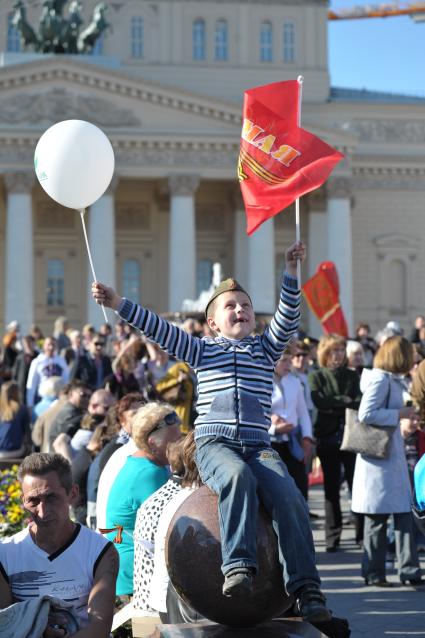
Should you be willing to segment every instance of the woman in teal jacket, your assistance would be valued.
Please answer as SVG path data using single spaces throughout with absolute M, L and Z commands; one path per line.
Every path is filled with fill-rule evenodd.
M 133 535 L 138 507 L 168 480 L 168 475 L 166 451 L 168 444 L 180 438 L 180 419 L 170 405 L 153 402 L 141 407 L 134 416 L 132 427 L 132 436 L 137 448 L 133 455 L 129 456 L 124 466 L 118 475 L 109 493 L 106 512 L 107 529 L 112 531 L 107 536 L 114 541 L 117 531 L 122 540 L 116 539 L 120 562 L 116 591 L 117 596 L 133 594 L 133 572 L 134 550 Z

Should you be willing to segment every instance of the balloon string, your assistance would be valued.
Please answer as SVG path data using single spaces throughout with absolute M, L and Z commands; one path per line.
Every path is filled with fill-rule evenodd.
M 79 209 L 85 239 L 88 255 L 92 273 L 94 281 L 97 282 L 97 279 L 93 263 L 87 234 L 86 229 L 84 217 L 85 213 L 85 209 Z M 106 313 L 104 305 L 101 305 L 106 324 L 108 320 Z

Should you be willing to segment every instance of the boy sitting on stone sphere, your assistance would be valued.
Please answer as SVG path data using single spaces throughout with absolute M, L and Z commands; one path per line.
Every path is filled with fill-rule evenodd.
M 285 586 L 288 593 L 294 595 L 299 613 L 305 620 L 319 622 L 330 618 L 323 595 L 319 588 L 320 582 L 315 563 L 315 553 L 306 503 L 277 453 L 271 447 L 269 433 L 274 366 L 288 342 L 298 330 L 300 294 L 296 277 L 297 260 L 305 260 L 305 245 L 297 241 L 286 252 L 286 265 L 278 308 L 270 324 L 262 335 L 250 336 L 255 327 L 255 317 L 250 297 L 234 279 L 227 279 L 218 286 L 208 303 L 206 310 L 207 322 L 215 337 L 195 338 L 154 313 L 116 294 L 114 290 L 99 283 L 93 283 L 92 292 L 97 303 L 113 308 L 119 315 L 176 358 L 185 361 L 196 371 L 198 382 L 197 418 L 195 422 L 196 460 L 201 478 L 218 496 L 224 580 L 223 595 L 250 597 L 257 567 L 256 544 L 257 513 L 260 499 L 270 516 L 277 536 Z

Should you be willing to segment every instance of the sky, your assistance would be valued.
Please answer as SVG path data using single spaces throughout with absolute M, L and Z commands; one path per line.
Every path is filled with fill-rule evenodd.
M 328 25 L 329 64 L 332 87 L 365 89 L 425 97 L 425 22 L 417 23 L 407 15 L 399 17 L 329 21 Z M 379 0 L 372 2 L 357 0 L 330 0 L 330 8 L 336 10 L 349 7 L 379 4 Z M 405 2 L 400 4 L 413 4 L 413 2 Z

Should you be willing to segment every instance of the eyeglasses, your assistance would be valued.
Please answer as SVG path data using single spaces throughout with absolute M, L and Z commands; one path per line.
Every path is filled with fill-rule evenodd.
M 94 342 L 94 345 L 97 347 L 103 347 L 104 345 L 104 343 L 102 342 Z
M 172 412 L 167 414 L 166 414 L 160 422 L 153 428 L 149 434 L 151 434 L 156 431 L 164 427 L 180 424 L 181 422 L 180 418 L 179 417 L 175 411 Z
M 297 358 L 302 357 L 306 357 L 309 355 L 306 353 L 296 353 L 292 356 L 295 358 L 295 357 Z

